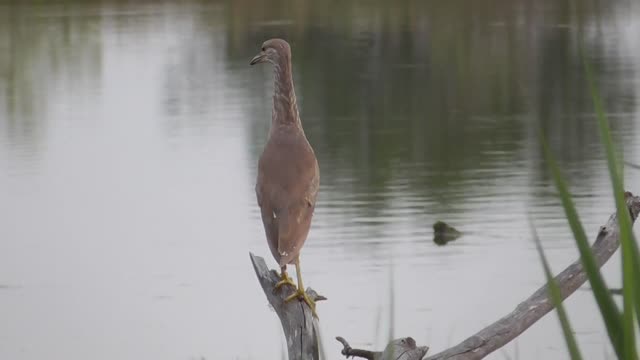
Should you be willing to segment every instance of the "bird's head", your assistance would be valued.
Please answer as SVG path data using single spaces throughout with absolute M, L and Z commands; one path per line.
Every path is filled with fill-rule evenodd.
M 251 60 L 250 65 L 253 65 L 258 63 L 269 62 L 275 65 L 284 60 L 290 60 L 291 52 L 289 44 L 285 40 L 279 39 L 271 39 L 264 42 L 262 46 L 261 51 Z

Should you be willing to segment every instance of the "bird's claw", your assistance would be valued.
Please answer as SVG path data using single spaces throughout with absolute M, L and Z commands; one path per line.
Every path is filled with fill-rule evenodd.
M 316 305 L 315 301 L 311 299 L 307 293 L 302 289 L 298 288 L 294 293 L 289 296 L 283 301 L 288 302 L 289 302 L 295 299 L 299 299 L 300 301 L 304 301 L 309 307 L 311 310 L 314 317 L 318 319 L 318 317 L 316 311 Z
M 281 276 L 281 280 L 275 284 L 275 289 L 278 289 L 285 285 L 289 285 L 296 289 L 296 285 L 292 279 L 290 278 L 286 272 L 283 272 Z

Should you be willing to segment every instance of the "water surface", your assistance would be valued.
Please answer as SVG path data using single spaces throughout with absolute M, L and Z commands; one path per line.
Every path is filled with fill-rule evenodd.
M 411 336 L 436 352 L 460 341 L 508 312 L 543 283 L 541 267 L 530 238 L 526 215 L 530 212 L 556 272 L 578 256 L 536 140 L 537 129 L 543 126 L 563 167 L 588 233 L 594 236 L 613 210 L 607 171 L 578 50 L 581 37 L 604 98 L 616 140 L 626 160 L 640 163 L 638 132 L 640 80 L 640 7 L 631 1 L 579 2 L 575 13 L 565 3 L 491 0 L 435 2 L 266 2 L 244 1 L 133 3 L 114 1 L 41 3 L 13 2 L 0 6 L 0 317 L 0 359 L 280 359 L 283 346 L 279 322 L 266 302 L 248 260 L 248 251 L 264 256 L 273 268 L 254 195 L 255 168 L 270 124 L 272 76 L 268 66 L 251 67 L 247 64 L 267 37 L 285 37 L 293 45 L 294 77 L 305 131 L 319 158 L 321 187 L 311 233 L 301 256 L 305 282 L 330 299 L 318 306 L 327 359 L 340 359 L 337 334 L 359 347 L 382 348 L 392 328 L 394 336 Z M 489 359 L 561 359 L 567 357 L 557 320 L 553 313 Z M 580 290 L 566 302 L 582 350 L 593 359 L 612 358 L 602 322 L 589 292 Z M 433 243 L 431 225 L 443 219 L 466 234 L 443 247 Z M 617 256 L 603 269 L 611 287 L 620 286 Z M 625 170 L 628 190 L 639 192 L 640 171 Z

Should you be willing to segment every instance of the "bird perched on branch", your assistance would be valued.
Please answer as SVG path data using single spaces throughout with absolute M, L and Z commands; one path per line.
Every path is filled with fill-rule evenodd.
M 296 265 L 297 282 L 296 292 L 286 299 L 289 301 L 298 298 L 306 302 L 315 314 L 315 303 L 305 292 L 301 276 L 299 255 L 309 232 L 319 186 L 319 167 L 313 150 L 304 133 L 298 111 L 292 76 L 290 45 L 283 39 L 270 39 L 263 43 L 260 53 L 251 60 L 250 65 L 267 62 L 273 65 L 275 78 L 273 100 L 272 119 L 267 142 L 259 161 L 256 188 L 257 201 L 261 209 L 261 215 L 270 250 L 281 269 L 281 279 L 276 288 L 286 285 L 296 286 L 286 272 L 287 263 Z

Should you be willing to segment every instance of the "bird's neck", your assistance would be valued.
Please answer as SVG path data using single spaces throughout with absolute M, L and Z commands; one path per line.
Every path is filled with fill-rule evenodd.
M 295 126 L 301 129 L 301 124 L 298 111 L 292 76 L 291 65 L 290 59 L 283 59 L 279 63 L 274 65 L 274 74 L 275 76 L 272 117 L 272 126 Z

